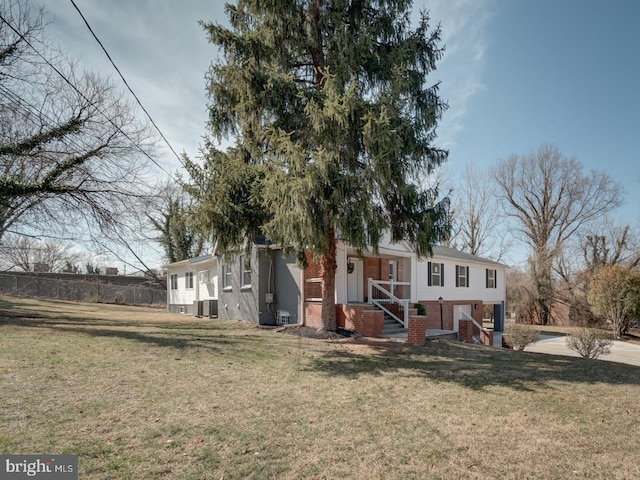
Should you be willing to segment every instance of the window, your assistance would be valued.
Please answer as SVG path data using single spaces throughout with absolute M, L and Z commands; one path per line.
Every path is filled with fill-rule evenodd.
M 469 266 L 464 266 L 456 265 L 456 287 L 469 287 Z
M 209 271 L 207 270 L 205 271 L 203 271 L 199 272 L 199 283 L 204 284 L 208 283 L 209 281 Z
M 497 270 L 493 269 L 486 269 L 486 288 L 497 288 L 497 283 L 496 279 L 497 275 Z
M 186 272 L 185 275 L 185 288 L 188 289 L 193 289 L 193 272 Z
M 175 290 L 178 289 L 178 275 L 176 274 L 171 274 L 170 277 L 170 288 L 171 290 Z
M 444 286 L 444 264 L 440 263 L 436 263 L 428 262 L 428 286 Z
M 223 289 L 231 289 L 232 287 L 232 277 L 231 266 L 229 265 L 222 265 L 222 285 Z
M 240 265 L 239 263 L 240 270 L 240 277 L 242 280 L 242 287 L 251 287 L 251 269 L 250 258 L 248 258 L 244 255 L 240 255 Z
M 397 268 L 398 266 L 397 261 L 390 261 L 389 264 L 389 280 L 393 282 L 396 282 L 398 278 L 397 277 Z

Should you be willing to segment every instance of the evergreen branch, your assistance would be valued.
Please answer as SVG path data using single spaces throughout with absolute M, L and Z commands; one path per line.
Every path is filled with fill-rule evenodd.
M 55 140 L 59 140 L 69 135 L 80 131 L 85 121 L 77 117 L 73 117 L 66 122 L 47 131 L 35 135 L 22 142 L 11 144 L 0 145 L 0 155 L 5 155 L 24 156 L 36 148 L 43 146 Z

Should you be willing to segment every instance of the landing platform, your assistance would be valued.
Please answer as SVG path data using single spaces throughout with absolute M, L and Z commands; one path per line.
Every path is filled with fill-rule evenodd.
M 427 329 L 426 334 L 427 340 L 440 339 L 450 339 L 457 340 L 457 332 L 451 330 L 431 329 Z M 383 338 L 388 338 L 407 339 L 407 332 L 402 332 L 400 333 L 391 333 L 382 335 Z

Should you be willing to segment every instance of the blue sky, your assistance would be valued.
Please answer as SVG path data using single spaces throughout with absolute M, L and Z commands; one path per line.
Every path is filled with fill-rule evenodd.
M 439 127 L 439 145 L 449 149 L 448 175 L 453 180 L 469 161 L 483 171 L 513 153 L 526 155 L 545 142 L 555 143 L 566 156 L 573 156 L 588 169 L 602 170 L 624 186 L 627 204 L 615 214 L 620 220 L 637 226 L 640 221 L 640 72 L 640 2 L 633 0 L 594 1 L 590 0 L 415 0 L 414 9 L 426 8 L 431 11 L 432 23 L 441 23 L 447 52 L 430 80 L 441 81 L 441 93 L 450 106 Z M 195 155 L 204 130 L 206 99 L 204 93 L 204 74 L 216 53 L 197 24 L 198 19 L 224 22 L 222 2 L 207 0 L 75 0 L 81 10 L 149 112 L 177 151 Z M 44 6 L 53 20 L 49 36 L 78 59 L 80 67 L 116 76 L 69 0 L 48 0 Z M 167 152 L 161 159 L 170 170 L 179 169 L 178 161 Z
M 636 24 L 640 17 L 640 3 L 629 1 L 600 2 L 588 1 L 526 1 L 486 2 L 489 17 L 480 35 L 487 46 L 474 74 L 481 86 L 467 103 L 461 129 L 454 136 L 450 146 L 452 164 L 472 160 L 481 165 L 490 164 L 513 153 L 527 153 L 543 142 L 553 142 L 567 155 L 575 156 L 588 169 L 603 170 L 615 179 L 625 184 L 628 194 L 630 220 L 637 222 L 640 205 L 639 187 L 640 161 L 638 137 L 640 133 L 640 56 L 638 52 L 640 33 Z M 456 109 L 455 96 L 448 95 L 452 110 Z M 446 76 L 443 80 L 443 93 L 447 95 Z

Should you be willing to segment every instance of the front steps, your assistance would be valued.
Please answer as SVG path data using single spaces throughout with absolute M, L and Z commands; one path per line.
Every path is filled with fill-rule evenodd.
M 403 334 L 407 335 L 407 329 L 401 324 L 391 317 L 385 313 L 384 322 L 384 326 L 382 334 L 383 336 Z

